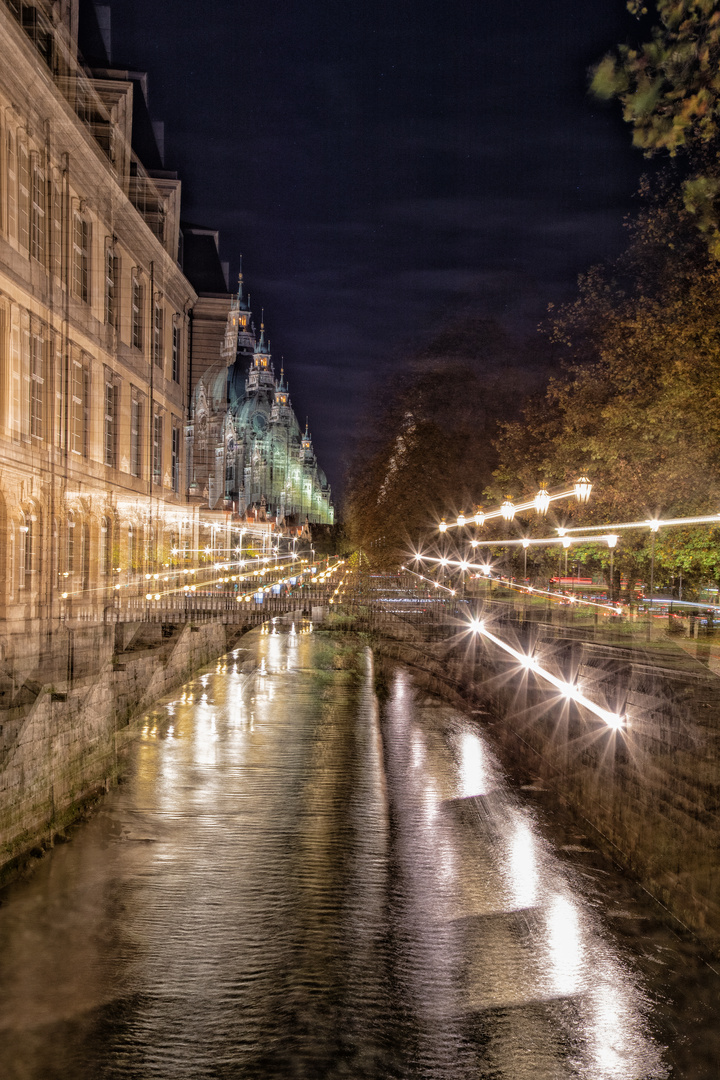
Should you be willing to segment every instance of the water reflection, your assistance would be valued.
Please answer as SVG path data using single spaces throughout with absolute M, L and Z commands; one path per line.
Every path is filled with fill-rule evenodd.
M 130 776 L 71 843 L 55 850 L 30 881 L 13 887 L 0 911 L 0 1056 L 7 1080 L 222 1080 L 276 1078 L 451 1080 L 659 1080 L 667 1075 L 661 1050 L 648 1032 L 648 1002 L 632 970 L 541 836 L 532 813 L 511 792 L 477 724 L 447 708 L 417 702 L 410 676 L 399 671 L 381 715 L 374 695 L 371 660 L 359 644 L 337 669 L 329 637 L 280 627 L 244 638 L 248 650 L 197 679 L 147 718 L 133 751 Z

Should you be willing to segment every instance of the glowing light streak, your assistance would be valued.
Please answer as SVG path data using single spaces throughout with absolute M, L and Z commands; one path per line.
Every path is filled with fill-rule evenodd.
M 693 516 L 682 518 L 665 519 L 653 518 L 640 521 L 598 525 L 586 525 L 573 527 L 566 531 L 570 532 L 588 532 L 599 530 L 639 529 L 647 528 L 654 532 L 663 527 L 680 526 L 696 524 L 720 524 L 720 513 L 711 515 Z
M 626 720 L 623 715 L 609 711 L 585 696 L 575 684 L 562 680 L 546 669 L 534 658 L 530 658 L 490 631 L 483 620 L 472 618 L 469 623 L 469 630 L 487 639 L 511 656 L 523 667 L 528 667 L 528 658 L 532 661 L 531 670 L 538 676 L 557 689 L 562 696 L 582 707 L 604 721 L 611 728 L 620 729 Z
M 553 592 L 530 586 L 521 585 L 499 575 L 492 575 L 491 566 L 486 563 L 480 564 L 467 563 L 463 564 L 458 560 L 451 560 L 445 559 L 445 565 L 459 567 L 466 564 L 469 569 L 481 571 L 486 577 L 526 594 L 541 595 L 559 602 L 570 602 L 578 605 L 595 607 L 610 612 L 615 615 L 619 612 L 616 606 L 577 598 L 563 593 Z M 427 556 L 416 556 L 416 560 L 438 563 L 442 561 L 438 558 Z
M 473 523 L 481 525 L 489 520 L 506 517 L 503 508 L 506 504 L 491 511 L 483 511 L 481 506 L 472 518 L 465 519 L 464 525 Z M 513 505 L 513 517 L 524 511 L 537 509 L 536 504 L 537 494 L 531 499 Z M 548 493 L 549 502 L 570 498 L 577 497 L 575 487 L 552 494 Z M 456 522 L 448 522 L 443 518 L 438 526 L 440 532 L 444 532 L 457 526 Z M 507 502 L 512 502 L 508 498 Z

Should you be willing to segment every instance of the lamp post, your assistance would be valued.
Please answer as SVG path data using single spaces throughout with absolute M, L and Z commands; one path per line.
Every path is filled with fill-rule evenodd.
M 522 544 L 524 551 L 524 582 L 528 581 L 527 580 L 527 551 L 530 543 L 529 539 L 523 539 Z
M 614 550 L 617 544 L 618 539 L 617 535 L 611 535 L 607 537 L 607 543 L 610 550 L 610 602 L 613 603 L 614 585 Z
M 650 587 L 650 600 L 652 605 L 652 603 L 654 592 L 654 568 L 655 546 L 655 538 L 659 528 L 659 522 L 655 520 L 650 523 L 651 535 L 651 564 Z

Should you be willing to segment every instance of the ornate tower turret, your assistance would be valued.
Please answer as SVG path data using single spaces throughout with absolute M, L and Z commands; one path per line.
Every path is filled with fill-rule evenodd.
M 308 463 L 312 462 L 314 458 L 311 436 L 310 437 L 308 422 L 306 417 L 306 426 L 305 431 L 302 437 L 301 448 L 302 460 Z
M 264 322 L 261 322 L 261 332 L 259 340 L 255 346 L 247 384 L 247 391 L 251 393 L 263 389 L 270 395 L 274 392 L 275 380 L 271 360 L 271 355 L 265 341 L 265 335 Z
M 280 379 L 275 388 L 274 397 L 271 413 L 271 423 L 278 424 L 282 423 L 290 424 L 293 416 L 289 396 L 289 388 L 285 385 L 284 378 L 284 369 L 281 367 Z

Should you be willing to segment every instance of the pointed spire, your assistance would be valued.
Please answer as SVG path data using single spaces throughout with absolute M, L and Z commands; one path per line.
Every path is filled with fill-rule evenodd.
M 261 313 L 260 336 L 255 348 L 255 353 L 265 354 L 269 353 L 269 347 L 265 342 L 264 311 L 264 307 Z

